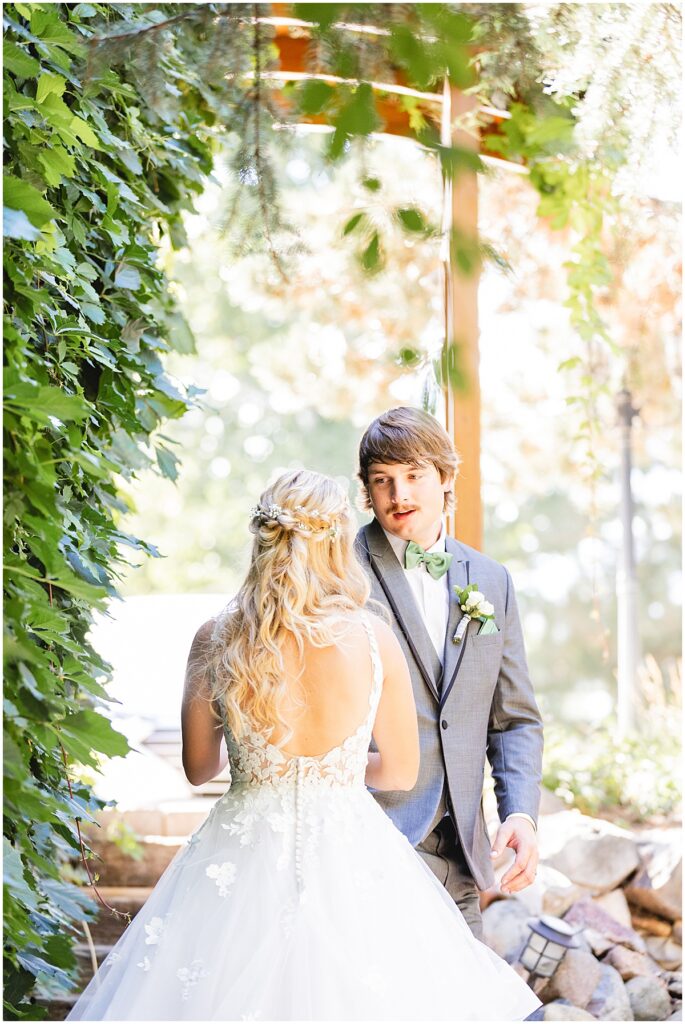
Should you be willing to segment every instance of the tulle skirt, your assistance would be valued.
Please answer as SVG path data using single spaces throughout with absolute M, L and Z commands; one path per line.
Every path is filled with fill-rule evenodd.
M 475 938 L 444 888 L 363 786 L 325 785 L 303 790 L 292 784 L 247 785 L 238 783 L 216 802 L 209 816 L 170 863 L 148 899 L 76 1003 L 67 1020 L 522 1020 L 540 1005 L 540 1001 L 506 962 Z

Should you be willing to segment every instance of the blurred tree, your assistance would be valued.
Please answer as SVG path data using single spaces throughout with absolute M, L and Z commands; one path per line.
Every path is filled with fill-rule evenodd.
M 199 217 L 186 217 L 189 249 L 167 257 L 176 279 L 177 297 L 200 341 L 198 358 L 175 359 L 177 373 L 206 387 L 208 412 L 188 414 L 172 431 L 184 454 L 179 485 L 149 480 L 134 495 L 139 510 L 131 528 L 155 538 L 167 558 L 148 563 L 130 578 L 126 592 L 230 591 L 239 583 L 249 547 L 246 512 L 271 472 L 295 461 L 350 479 L 354 476 L 357 440 L 367 421 L 381 409 L 405 401 L 418 404 L 433 385 L 430 361 L 417 372 L 406 352 L 439 351 L 441 294 L 435 242 L 416 242 L 392 222 L 392 209 L 412 203 L 428 223 L 437 216 L 439 189 L 434 164 L 406 143 L 384 140 L 352 155 L 333 180 L 325 168 L 320 137 L 298 134 L 281 161 L 278 184 L 287 217 L 298 211 L 299 232 L 286 288 L 264 251 L 233 263 L 228 255 L 223 184 L 207 185 Z M 618 542 L 615 411 L 609 399 L 601 406 L 603 482 L 592 491 L 579 473 L 575 418 L 565 404 L 570 380 L 557 373 L 560 354 L 574 355 L 579 345 L 563 305 L 570 238 L 538 221 L 534 193 L 521 176 L 500 170 L 481 180 L 483 233 L 501 258 L 487 265 L 482 284 L 483 470 L 487 552 L 511 566 L 520 593 L 533 676 L 555 715 L 595 720 L 609 714 L 613 701 L 614 575 Z M 612 325 L 648 308 L 648 294 L 658 296 L 653 313 L 637 331 L 629 323 L 624 332 L 629 360 L 606 362 L 607 384 L 618 386 L 617 366 L 651 368 L 633 379 L 645 411 L 637 432 L 636 487 L 645 644 L 667 676 L 680 643 L 676 568 L 680 530 L 672 487 L 677 485 L 677 250 L 675 230 L 662 203 L 641 199 L 632 220 L 620 220 L 621 277 L 602 298 L 602 313 Z M 369 277 L 347 254 L 353 240 L 340 229 L 354 203 L 364 204 L 395 233 L 384 272 Z M 370 176 L 384 185 L 370 197 L 362 182 Z M 401 178 L 389 170 L 402 157 L 406 171 Z

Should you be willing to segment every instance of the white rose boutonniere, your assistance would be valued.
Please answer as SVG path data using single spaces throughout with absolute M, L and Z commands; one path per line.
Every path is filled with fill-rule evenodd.
M 494 619 L 494 606 L 488 601 L 483 593 L 478 589 L 478 585 L 474 583 L 463 589 L 455 586 L 454 590 L 460 607 L 464 615 L 460 621 L 452 639 L 455 644 L 461 643 L 471 619 L 476 619 L 485 624 L 481 632 L 486 633 L 494 633 L 498 632 Z

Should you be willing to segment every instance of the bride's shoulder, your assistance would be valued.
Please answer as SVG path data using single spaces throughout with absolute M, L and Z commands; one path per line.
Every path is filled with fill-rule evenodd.
M 381 607 L 379 613 L 364 611 L 365 618 L 372 630 L 378 645 L 381 656 L 387 656 L 392 654 L 399 648 L 399 644 L 392 628 L 386 620 L 383 612 L 386 610 Z

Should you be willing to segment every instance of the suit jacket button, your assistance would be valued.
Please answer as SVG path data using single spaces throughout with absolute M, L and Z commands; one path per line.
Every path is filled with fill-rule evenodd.
M 444 718 L 441 722 L 442 727 L 443 729 L 447 729 L 448 727 L 448 723 Z

